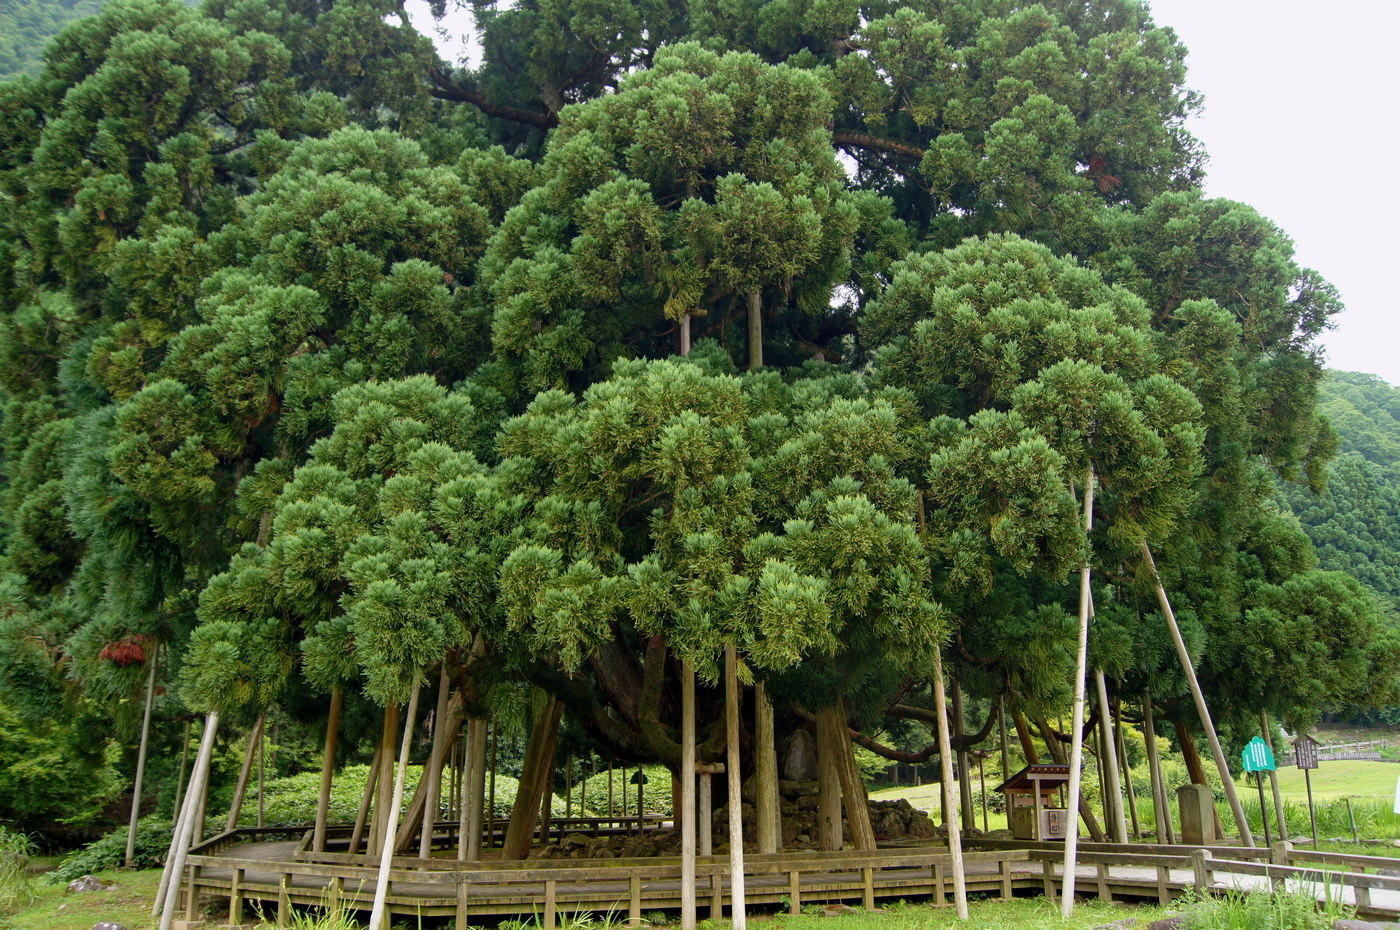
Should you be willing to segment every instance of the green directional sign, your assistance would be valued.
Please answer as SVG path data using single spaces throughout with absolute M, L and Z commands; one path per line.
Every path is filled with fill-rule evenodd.
M 1263 739 L 1255 736 L 1245 747 L 1242 753 L 1243 767 L 1245 772 L 1253 772 L 1272 771 L 1276 769 L 1275 759 L 1270 749 Z

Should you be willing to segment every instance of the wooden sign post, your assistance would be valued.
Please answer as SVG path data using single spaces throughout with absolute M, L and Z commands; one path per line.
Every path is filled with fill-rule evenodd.
M 1265 801 L 1263 786 L 1263 772 L 1275 770 L 1276 766 L 1272 752 L 1267 744 L 1259 737 L 1254 737 L 1245 747 L 1242 753 L 1243 771 L 1254 774 L 1259 795 L 1266 847 L 1272 848 L 1272 844 L 1267 807 Z
M 1296 767 L 1304 771 L 1312 836 L 1315 851 L 1318 845 L 1318 838 L 1315 811 L 1310 780 L 1310 771 L 1318 767 L 1318 750 L 1319 744 L 1309 736 L 1303 735 L 1293 742 Z

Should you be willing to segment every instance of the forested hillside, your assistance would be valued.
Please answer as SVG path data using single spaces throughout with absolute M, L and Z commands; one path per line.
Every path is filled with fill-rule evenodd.
M 0 7 L 0 79 L 38 71 L 43 51 L 50 39 L 71 22 L 97 12 L 106 0 L 6 0 Z
M 1315 546 L 1321 567 L 1349 573 L 1392 602 L 1400 601 L 1400 391 L 1373 375 L 1329 370 L 1321 384 L 1319 406 L 1337 431 L 1339 454 L 1329 466 L 1326 487 L 1318 494 L 1298 482 L 1280 484 L 1281 499 L 1297 516 Z

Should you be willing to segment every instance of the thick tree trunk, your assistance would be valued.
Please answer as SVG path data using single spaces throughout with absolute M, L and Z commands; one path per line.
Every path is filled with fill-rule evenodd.
M 679 354 L 683 356 L 688 356 L 690 352 L 691 348 L 692 329 L 691 324 L 692 316 L 688 313 L 682 316 L 678 323 L 679 333 Z
M 955 755 L 958 769 L 957 774 L 959 792 L 961 823 L 971 829 L 975 830 L 976 816 L 969 761 L 969 753 L 962 746 L 962 739 L 965 733 L 965 719 L 962 693 L 955 667 L 949 678 L 952 696 L 953 716 L 953 734 L 958 740 L 958 748 Z
M 329 801 L 333 780 L 340 719 L 343 707 L 344 692 L 342 686 L 336 686 L 332 692 L 323 751 L 323 759 L 312 845 L 313 851 L 321 852 L 325 851 Z
M 1248 822 L 1245 816 L 1199 682 L 1148 544 L 1144 541 L 1142 548 L 1143 558 L 1150 571 L 1159 605 L 1166 620 L 1204 731 L 1207 737 L 1229 806 L 1238 828 L 1240 838 L 1246 846 L 1253 846 L 1254 842 Z
M 781 844 L 781 823 L 774 710 L 763 683 L 759 681 L 755 685 L 755 784 L 757 836 L 757 849 L 760 854 L 777 853 Z
M 1155 728 L 1153 707 L 1150 691 L 1145 691 L 1143 699 L 1144 733 L 1153 798 L 1154 816 L 1156 823 L 1157 843 L 1175 844 L 1175 835 L 1162 772 Z
M 1013 721 L 1027 765 L 1040 763 L 1040 756 L 1028 723 L 1021 711 L 1013 713 Z
M 854 752 L 843 701 L 839 701 L 829 725 L 833 726 L 833 736 L 839 745 L 838 772 L 847 820 L 853 846 L 858 850 L 874 850 L 876 843 L 872 825 L 870 820 L 866 792 L 854 759 Z
M 410 828 L 421 821 L 419 841 L 419 858 L 430 858 L 433 833 L 440 811 L 442 776 L 444 765 L 453 747 L 458 727 L 449 724 L 447 709 L 451 690 L 446 659 L 441 664 L 433 721 L 432 746 L 423 779 L 428 784 L 414 795 L 423 795 L 423 803 L 416 815 L 406 818 L 406 823 Z
M 941 650 L 934 648 L 933 689 L 936 713 L 938 718 L 937 731 L 942 782 L 942 793 L 947 818 L 945 822 L 948 843 L 953 870 L 954 894 L 957 915 L 960 920 L 967 920 L 969 916 L 967 897 L 965 871 L 959 825 L 952 790 L 953 779 L 950 730 L 948 721 Z
M 550 694 L 543 710 L 533 726 L 527 747 L 520 780 L 503 847 L 502 858 L 508 860 L 524 860 L 528 855 L 541 805 L 549 788 L 557 737 L 563 706 L 558 699 Z
M 163 871 L 160 889 L 157 898 L 160 909 L 159 930 L 170 930 L 178 904 L 182 876 L 190 847 L 194 841 L 196 822 L 207 787 L 211 757 L 218 729 L 219 713 L 212 710 L 207 716 L 199 750 L 187 791 L 187 815 L 182 819 Z
M 462 861 L 480 861 L 482 854 L 486 769 L 487 720 L 480 718 L 470 718 L 467 724 L 467 758 L 459 808 L 459 834 L 458 859 Z
M 1095 683 L 1100 715 L 1100 737 L 1101 753 L 1107 778 L 1102 787 L 1105 797 L 1111 799 L 1112 818 L 1109 822 L 1115 843 L 1128 843 L 1127 825 L 1123 807 L 1121 777 L 1118 761 L 1117 745 L 1112 723 L 1113 719 L 1108 699 L 1105 677 L 1102 670 L 1095 670 Z
M 392 800 L 394 752 L 401 713 L 400 704 L 390 704 L 386 709 L 381 739 L 384 749 L 379 758 L 379 768 L 376 778 L 377 788 L 371 824 L 372 829 L 369 853 L 373 856 L 381 855 L 385 843 L 393 844 L 393 836 L 387 832 L 390 804 Z
M 1072 717 L 1071 748 L 1068 792 L 1071 805 L 1078 808 L 1082 799 L 1081 789 L 1087 658 L 1088 632 L 1092 596 L 1090 556 L 1085 556 L 1080 572 L 1079 623 Z M 1079 828 L 1078 819 L 1071 819 L 1071 825 L 1066 835 L 1062 881 L 1061 910 L 1063 918 L 1069 919 L 1073 914 Z M 1094 472 L 1091 466 L 1086 472 L 1083 509 L 1085 536 L 1091 533 L 1095 484 Z
M 402 803 L 413 730 L 420 693 L 420 684 L 415 677 L 404 722 L 403 732 L 387 817 L 382 818 L 385 822 L 385 841 L 382 846 L 375 893 L 368 930 L 388 930 L 387 898 L 400 810 Z
M 136 836 L 140 812 L 144 773 L 148 747 L 157 668 L 157 652 L 153 649 L 149 661 L 150 666 L 143 710 L 143 717 L 134 782 L 124 863 L 127 868 L 133 867 Z
M 680 790 L 680 802 L 677 823 L 681 831 L 681 848 L 682 870 L 681 886 L 682 930 L 694 930 L 697 922 L 696 853 L 697 822 L 696 817 L 696 715 L 695 674 L 691 662 L 683 661 L 681 671 L 682 699 L 682 764 L 679 772 Z M 684 342 L 688 349 L 688 326 Z
M 1008 732 L 1005 709 L 1005 700 L 1003 696 L 999 696 L 997 710 L 1000 735 L 1001 782 L 1006 781 L 1010 775 L 1010 756 L 1008 742 Z
M 1187 725 L 1180 721 L 1173 721 L 1174 729 L 1187 771 L 1192 784 L 1209 786 L 1208 776 L 1198 747 Z M 1217 836 L 1224 837 L 1225 833 L 1217 811 L 1212 810 Z
M 744 859 L 742 819 L 742 792 L 740 754 L 740 698 L 737 674 L 737 656 L 734 644 L 729 641 L 724 649 L 726 725 L 726 782 L 728 787 L 731 930 L 746 930 L 746 915 Z
M 834 708 L 823 708 L 817 712 L 818 816 L 818 829 L 819 845 L 822 850 L 833 851 L 841 849 L 843 844 L 841 809 L 842 801 L 838 757 L 840 742 L 830 721 L 831 717 L 837 713 Z
M 225 832 L 233 830 L 237 826 L 252 769 L 265 723 L 265 712 L 258 717 L 248 737 L 238 778 L 225 824 Z
M 748 311 L 747 315 L 748 349 L 749 354 L 748 365 L 749 370 L 757 369 L 763 365 L 762 324 L 762 311 L 761 294 L 756 289 L 747 295 Z

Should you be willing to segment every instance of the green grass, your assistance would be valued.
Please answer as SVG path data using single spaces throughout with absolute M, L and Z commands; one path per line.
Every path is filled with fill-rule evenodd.
M 1342 760 L 1321 762 L 1318 768 L 1311 772 L 1312 789 L 1315 802 L 1346 797 L 1383 797 L 1393 800 L 1400 771 L 1400 765 L 1375 761 Z M 1286 800 L 1294 800 L 1306 803 L 1306 787 L 1303 771 L 1289 767 L 1278 770 L 1279 783 Z
M 160 869 L 129 872 L 117 870 L 99 873 L 98 877 L 114 881 L 117 885 L 102 891 L 66 894 L 64 885 L 55 885 L 42 882 L 35 883 L 36 898 L 30 905 L 8 918 L 0 918 L 0 930 L 84 930 L 103 920 L 119 923 L 131 930 L 152 930 L 158 923 L 150 917 L 150 908 L 160 880 Z
M 832 930 L 833 925 L 844 930 L 936 930 L 975 927 L 982 930 L 1086 930 L 1129 917 L 1136 918 L 1140 927 L 1167 914 L 1162 908 L 1090 901 L 1076 903 L 1073 918 L 1062 920 L 1059 908 L 1041 897 L 1005 900 L 995 899 L 971 902 L 969 922 L 959 921 L 952 906 L 934 907 L 922 904 L 888 904 L 880 911 L 868 913 L 859 912 L 842 915 L 834 920 L 824 916 L 774 916 L 770 923 L 785 930 Z

